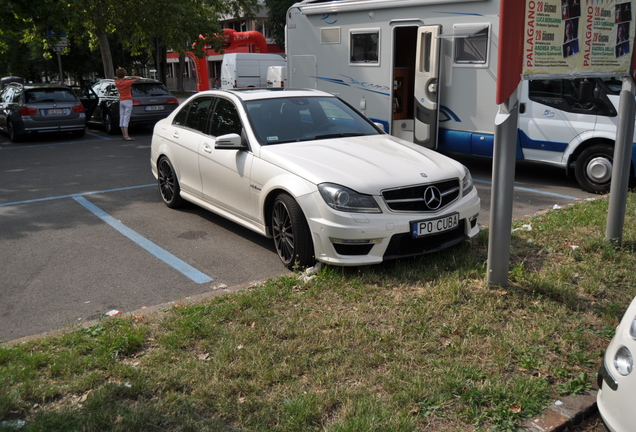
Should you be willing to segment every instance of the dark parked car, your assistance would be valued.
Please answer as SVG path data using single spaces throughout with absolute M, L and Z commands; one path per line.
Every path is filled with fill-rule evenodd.
M 159 81 L 144 78 L 132 84 L 133 108 L 129 125 L 132 127 L 137 126 L 152 126 L 158 121 L 168 116 L 179 104 L 177 98 Z M 119 94 L 114 80 L 104 79 L 94 84 L 93 89 L 99 100 L 89 119 L 89 124 L 100 125 L 108 134 L 116 134 L 119 130 Z
M 7 133 L 13 142 L 18 142 L 29 134 L 69 132 L 78 137 L 84 136 L 86 128 L 86 118 L 84 106 L 80 100 L 68 86 L 57 84 L 25 84 L 14 82 L 8 84 L 0 93 L 0 131 Z

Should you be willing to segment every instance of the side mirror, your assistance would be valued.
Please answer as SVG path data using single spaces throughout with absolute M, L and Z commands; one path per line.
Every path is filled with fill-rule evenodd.
M 217 136 L 215 142 L 215 149 L 243 150 L 247 149 L 247 146 L 243 142 L 241 136 L 235 133 Z

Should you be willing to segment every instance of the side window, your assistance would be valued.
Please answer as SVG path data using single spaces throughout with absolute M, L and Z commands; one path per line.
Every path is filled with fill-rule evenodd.
M 21 88 L 14 88 L 13 90 L 13 94 L 8 97 L 10 98 L 10 102 L 19 103 L 23 93 L 23 88 L 19 87 Z
M 108 96 L 117 96 L 119 95 L 118 90 L 115 84 L 114 83 L 108 85 L 105 90 L 105 94 Z
M 215 99 L 211 97 L 201 97 L 193 100 L 183 107 L 175 117 L 173 121 L 173 124 L 190 128 L 201 132 L 205 132 L 206 124 L 210 109 Z
M 472 34 L 462 37 L 455 38 L 454 63 L 458 65 L 482 65 L 487 63 L 488 55 L 488 42 L 489 30 L 487 27 Z
M 379 46 L 380 30 L 357 30 L 350 33 L 350 63 L 355 64 L 379 64 Z
M 213 114 L 210 129 L 210 135 L 215 136 L 219 136 L 232 133 L 241 134 L 242 130 L 242 124 L 237 110 L 234 104 L 228 100 L 224 99 L 219 99 Z

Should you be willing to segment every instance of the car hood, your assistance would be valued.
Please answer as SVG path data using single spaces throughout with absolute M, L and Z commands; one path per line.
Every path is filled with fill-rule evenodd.
M 367 194 L 379 194 L 380 190 L 395 187 L 440 181 L 455 177 L 461 179 L 464 175 L 464 170 L 461 164 L 434 151 L 388 135 L 354 137 L 279 144 L 261 147 L 260 157 L 315 184 L 326 182 L 339 184 Z

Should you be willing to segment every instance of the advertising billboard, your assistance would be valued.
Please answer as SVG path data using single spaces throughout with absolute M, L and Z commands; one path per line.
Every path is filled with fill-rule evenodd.
M 634 6 L 631 1 L 619 0 L 526 0 L 524 38 L 523 69 L 522 73 L 526 79 L 530 75 L 542 74 L 560 76 L 629 75 L 634 47 Z

